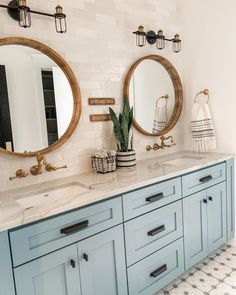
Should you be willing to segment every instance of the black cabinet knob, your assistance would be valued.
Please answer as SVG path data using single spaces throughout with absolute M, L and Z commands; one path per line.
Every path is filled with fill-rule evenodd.
M 83 256 L 84 259 L 87 263 L 88 261 L 88 254 L 84 253 Z
M 204 199 L 203 201 L 206 205 L 208 203 L 207 199 Z
M 73 268 L 77 267 L 76 266 L 75 260 L 71 259 L 70 262 L 70 263 L 72 267 Z

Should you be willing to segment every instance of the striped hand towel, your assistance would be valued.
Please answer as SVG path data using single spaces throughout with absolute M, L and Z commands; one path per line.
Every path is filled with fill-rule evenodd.
M 167 108 L 166 106 L 162 106 L 158 107 L 158 105 L 155 110 L 153 125 L 152 133 L 154 134 L 163 130 L 165 127 L 167 123 Z
M 208 152 L 216 148 L 216 136 L 210 111 L 208 103 L 199 103 L 195 102 L 192 109 L 191 122 L 191 131 L 197 152 Z

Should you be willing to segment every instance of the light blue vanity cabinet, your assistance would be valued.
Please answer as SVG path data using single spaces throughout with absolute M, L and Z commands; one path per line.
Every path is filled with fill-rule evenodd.
M 172 281 L 184 272 L 184 264 L 183 243 L 183 239 L 179 239 L 162 249 L 149 256 L 145 259 L 133 265 L 132 267 L 128 268 L 128 273 L 129 295 L 152 295 L 154 294 L 166 285 Z
M 170 204 L 161 208 L 155 210 L 139 217 L 126 222 L 124 226 L 125 230 L 126 251 L 127 257 L 127 265 L 129 266 L 135 263 L 145 257 L 155 252 L 170 243 L 178 239 L 183 236 L 182 206 L 181 200 Z
M 127 281 L 125 259 L 123 229 L 123 225 L 120 225 L 78 243 L 78 251 L 81 279 L 82 295 L 127 295 Z
M 226 184 L 224 182 L 188 197 L 183 200 L 184 222 L 185 259 L 185 265 L 187 269 L 199 262 L 202 259 L 225 243 L 227 239 L 226 222 Z
M 10 230 L 0 234 L 0 295 L 130 295 L 153 295 L 192 266 L 196 264 L 210 253 L 234 237 L 234 159 L 169 179 L 126 192 L 122 195 L 50 218 Z
M 0 295 L 15 295 L 14 284 L 12 268 L 11 259 L 10 247 L 9 246 L 8 234 L 7 232 L 3 232 L 1 233 L 0 234 Z
M 199 192 L 188 197 L 183 201 L 183 213 L 184 235 L 185 262 L 186 270 L 192 266 L 197 263 L 202 259 L 207 256 L 207 206 L 202 202 L 206 196 L 206 192 L 204 190 L 203 192 Z
M 10 239 L 12 251 L 13 262 L 14 266 L 17 266 L 56 250 L 86 238 L 123 222 L 121 197 L 117 197 L 107 201 L 103 202 L 64 214 L 20 228 L 10 231 Z
M 72 245 L 52 253 L 28 263 L 14 269 L 16 288 L 17 295 L 50 295 L 54 294 L 61 295 L 81 295 L 80 276 L 79 272 L 78 257 L 76 245 Z
M 192 192 L 199 188 L 205 187 L 202 191 L 189 196 L 185 196 L 183 200 L 183 210 L 185 257 L 185 268 L 187 269 L 194 265 L 210 253 L 217 249 L 227 241 L 227 203 L 226 176 L 226 167 L 224 163 L 187 175 L 183 177 L 183 190 L 186 192 Z M 214 183 L 219 182 L 218 185 Z
M 123 229 L 121 225 L 84 240 L 76 244 L 71 245 L 25 264 L 14 269 L 15 280 L 16 284 L 17 295 L 50 295 L 54 294 L 61 295 L 96 295 L 100 294 L 119 295 L 127 295 L 127 289 L 125 261 L 123 235 Z
M 208 231 L 208 252 L 210 253 L 217 249 L 224 244 L 227 240 L 227 231 L 226 200 L 226 183 L 224 182 L 209 188 L 206 191 L 206 197 L 208 201 L 207 206 L 207 215 L 208 221 L 207 219 Z
M 124 194 L 123 196 L 125 240 L 127 267 L 129 295 L 152 295 L 184 272 L 183 228 L 182 211 L 181 176 L 173 179 L 165 181 L 152 185 Z
M 235 181 L 234 164 L 234 159 L 232 159 L 227 161 L 227 166 L 226 164 L 227 170 L 227 181 L 226 179 L 227 187 L 227 237 L 228 241 L 234 238 L 235 232 L 235 190 L 234 185 Z

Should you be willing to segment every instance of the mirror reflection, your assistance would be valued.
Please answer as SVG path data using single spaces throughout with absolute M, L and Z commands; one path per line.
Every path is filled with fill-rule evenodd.
M 142 129 L 151 134 L 155 134 L 165 129 L 173 113 L 175 105 L 175 90 L 171 78 L 165 68 L 158 62 L 150 59 L 146 59 L 141 62 L 138 65 L 135 69 L 131 77 L 129 89 L 129 95 L 130 103 L 134 108 L 134 117 L 137 123 Z
M 69 126 L 73 113 L 73 94 L 69 83 L 64 73 L 61 69 L 51 58 L 39 51 L 31 48 L 19 45 L 6 45 L 0 47 L 0 147 L 17 153 L 32 152 L 38 151 L 46 148 L 53 144 L 61 138 Z

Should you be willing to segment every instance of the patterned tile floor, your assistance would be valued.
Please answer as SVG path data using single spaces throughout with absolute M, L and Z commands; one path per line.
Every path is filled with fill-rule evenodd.
M 192 268 L 186 273 L 179 277 L 178 279 L 171 283 L 155 295 L 236 295 L 236 239 L 227 245 L 225 245 L 216 251 L 198 264 Z

